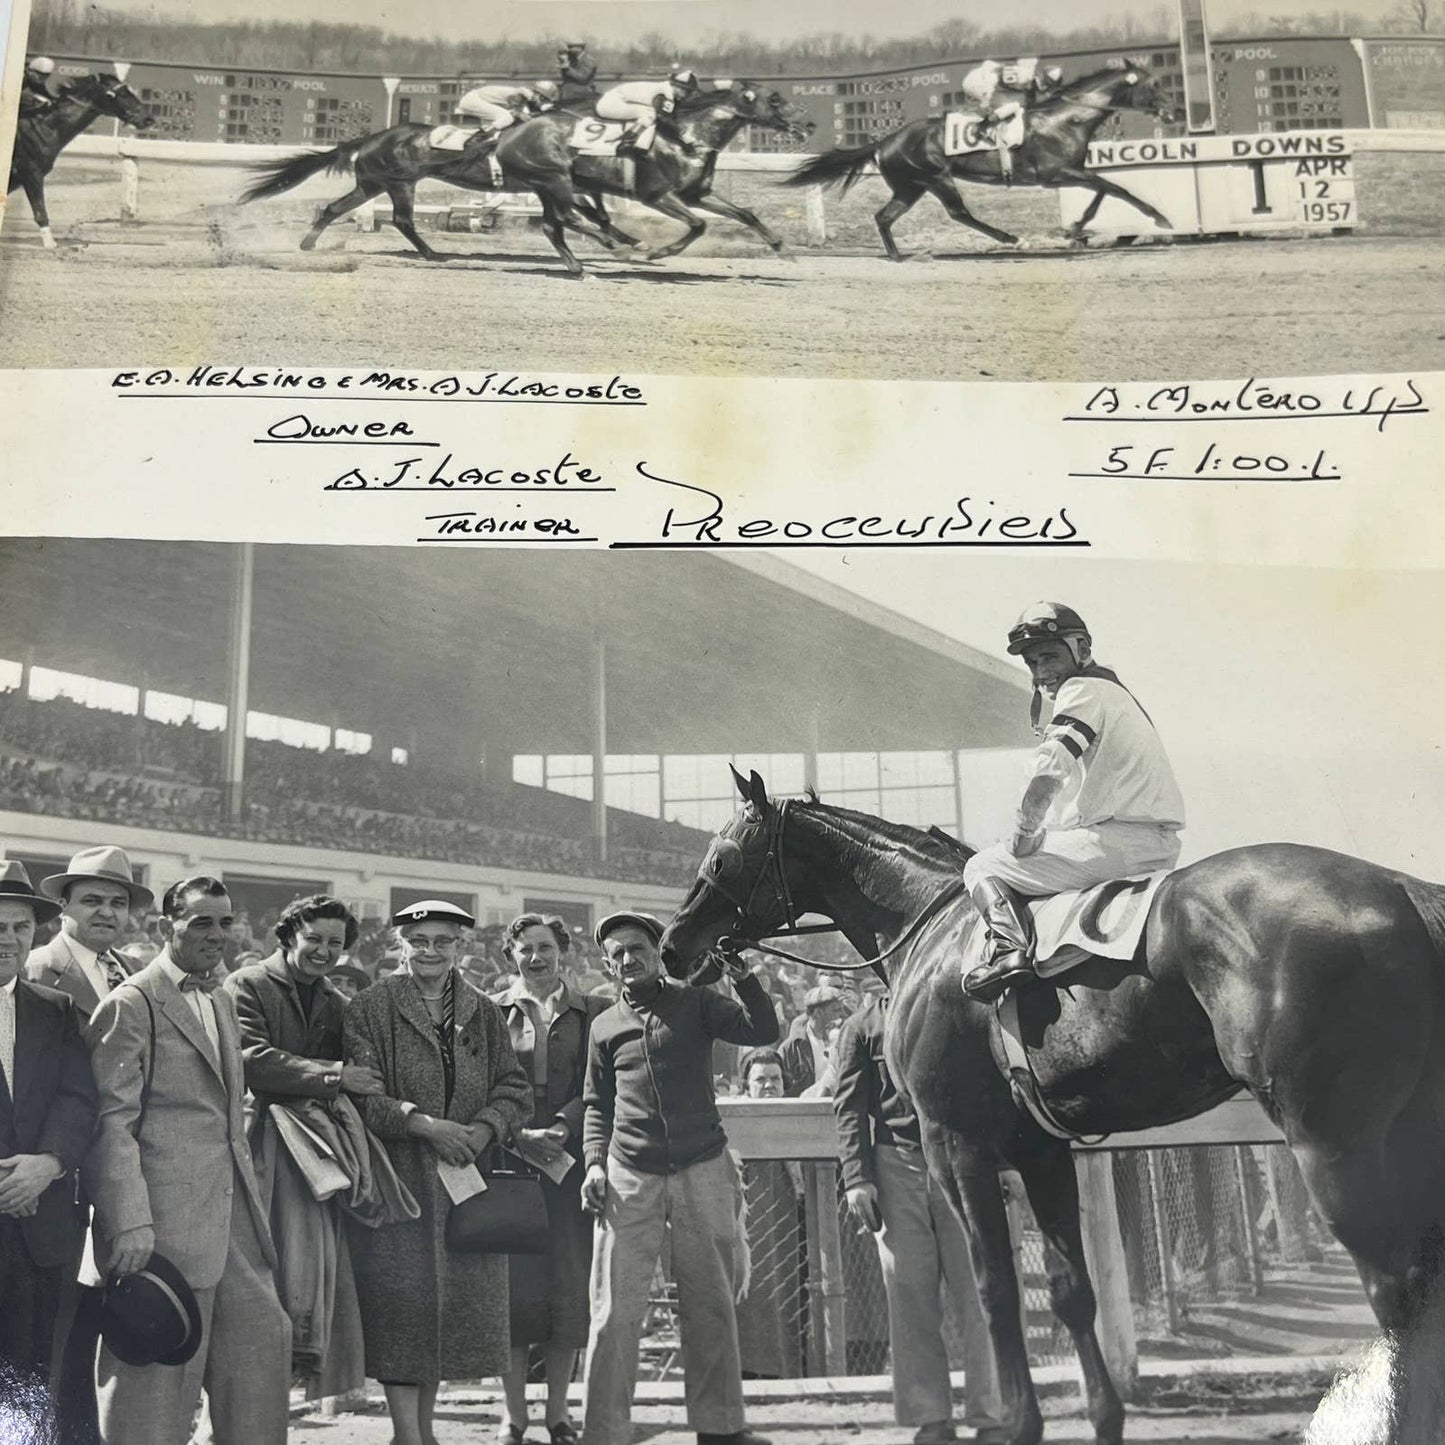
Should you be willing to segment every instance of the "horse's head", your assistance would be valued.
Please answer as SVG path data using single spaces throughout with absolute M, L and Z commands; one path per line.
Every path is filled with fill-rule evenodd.
M 779 131 L 795 142 L 805 141 L 816 130 L 816 124 L 803 108 L 789 101 L 777 89 L 764 89 L 751 82 L 738 82 L 737 101 L 748 108 L 744 113 L 751 124 L 766 129 Z
M 696 880 L 663 935 L 659 949 L 669 975 L 700 985 L 714 982 L 723 970 L 720 949 L 765 937 L 790 923 L 796 910 L 780 852 L 782 820 L 787 804 L 781 808 L 769 799 L 762 779 L 755 770 L 746 780 L 734 769 L 732 774 L 745 805 L 714 838 L 698 870 Z
M 1143 65 L 1125 56 L 1110 62 L 1109 68 L 1116 76 L 1112 99 L 1117 106 L 1149 114 L 1166 125 L 1176 119 L 1175 113 L 1158 80 Z
M 153 127 L 154 120 L 138 96 L 123 80 L 112 74 L 94 73 L 79 78 L 66 87 L 65 93 L 92 105 L 98 111 L 142 131 Z

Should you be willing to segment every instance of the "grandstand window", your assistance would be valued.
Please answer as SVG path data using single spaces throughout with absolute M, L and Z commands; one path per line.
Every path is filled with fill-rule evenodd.
M 661 783 L 660 760 L 657 755 L 609 755 L 604 760 L 605 796 L 608 805 L 654 818 L 660 816 L 661 802 Z
M 20 686 L 24 676 L 23 664 L 12 660 L 0 659 L 0 692 L 11 692 Z
M 520 784 L 539 787 L 544 786 L 544 758 L 540 755 L 515 755 L 512 761 L 512 771 L 513 781 Z
M 249 711 L 246 722 L 246 736 L 260 740 L 275 740 L 293 746 L 325 751 L 330 748 L 330 729 L 323 725 L 256 711 Z
M 88 707 L 135 715 L 139 709 L 139 688 L 84 675 L 68 673 L 40 667 L 32 667 L 30 678 L 29 696 L 37 701 L 65 698 Z
M 544 786 L 550 790 L 590 801 L 593 797 L 592 755 L 548 755 L 544 764 Z
M 222 705 L 198 701 L 188 697 L 155 690 L 148 690 L 145 695 L 144 714 L 148 719 L 170 724 L 192 723 L 205 730 L 222 730 L 226 724 L 227 709 Z
M 337 728 L 333 734 L 333 746 L 338 751 L 356 755 L 368 755 L 372 749 L 373 739 L 371 734 Z
M 409 760 L 409 754 L 406 748 L 398 746 L 393 746 L 391 750 L 391 760 L 394 765 L 404 766 L 408 764 Z

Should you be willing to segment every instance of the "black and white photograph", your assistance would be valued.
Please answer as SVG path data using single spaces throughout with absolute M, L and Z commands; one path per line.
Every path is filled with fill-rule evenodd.
M 14 140 L 0 251 L 0 1445 L 1244 1445 L 1437 1445 L 1445 1435 L 1445 701 L 1436 660 L 1445 592 L 1438 493 L 1445 436 L 1445 13 L 1436 1 L 922 0 L 502 0 L 389 7 L 372 0 L 19 0 L 5 57 L 0 144 Z
M 407 367 L 505 366 L 682 374 L 950 380 L 1217 377 L 1441 369 L 1445 50 L 1437 0 L 1361 0 L 1345 9 L 1267 0 L 1027 0 L 1005 7 L 940 0 L 891 7 L 847 0 L 507 0 L 481 10 L 444 0 L 397 9 L 369 0 L 193 0 L 168 6 L 149 0 L 34 0 L 0 258 L 0 365 L 78 367 L 210 358 L 335 366 L 368 355 Z

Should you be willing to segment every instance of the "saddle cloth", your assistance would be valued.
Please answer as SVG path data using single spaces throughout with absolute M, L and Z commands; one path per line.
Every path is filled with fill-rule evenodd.
M 1094 956 L 1126 961 L 1135 957 L 1156 891 L 1167 874 L 1167 870 L 1132 878 L 1112 880 L 1090 888 L 1026 901 L 1036 935 L 1035 966 L 1039 977 L 1050 978 Z M 986 933 L 979 919 L 970 927 L 965 943 L 965 974 L 983 960 Z
M 433 128 L 428 137 L 428 143 L 432 148 L 459 151 L 463 149 L 468 139 L 477 134 L 476 127 L 467 127 L 450 124 L 442 124 Z
M 617 122 L 611 122 L 592 117 L 584 117 L 577 120 L 568 138 L 569 148 L 582 155 L 606 157 L 615 156 L 617 143 L 624 131 L 624 124 Z
M 997 149 L 998 140 L 994 138 L 980 140 L 979 136 L 982 118 L 977 112 L 963 111 L 949 111 L 944 116 L 944 150 L 946 155 L 953 156 Z M 1022 105 L 1013 104 L 1000 107 L 999 135 L 1007 148 L 1014 149 L 1023 142 L 1025 134 L 1025 119 Z

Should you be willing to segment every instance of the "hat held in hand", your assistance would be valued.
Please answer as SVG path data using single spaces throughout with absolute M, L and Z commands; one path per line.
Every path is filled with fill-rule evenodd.
M 196 1354 L 203 1334 L 199 1308 L 192 1289 L 173 1263 L 155 1251 L 141 1270 L 112 1278 L 105 1287 L 102 1308 L 102 1338 L 113 1355 L 128 1366 L 184 1365 Z

